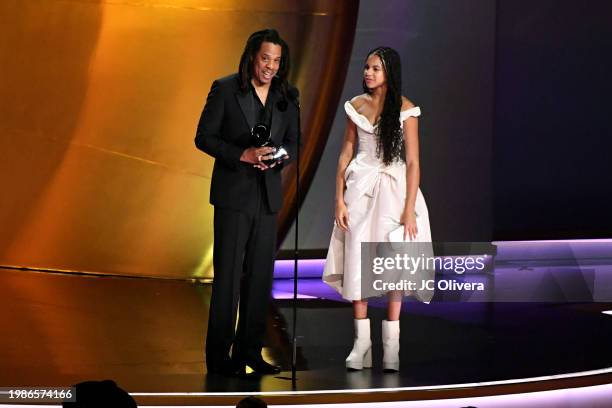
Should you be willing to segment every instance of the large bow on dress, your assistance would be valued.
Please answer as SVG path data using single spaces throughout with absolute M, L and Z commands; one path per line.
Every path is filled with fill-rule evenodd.
M 365 194 L 372 197 L 375 189 L 380 179 L 381 175 L 386 174 L 392 177 L 397 181 L 402 181 L 406 171 L 406 164 L 394 164 L 387 166 L 380 162 L 368 162 L 366 155 L 358 154 L 356 158 L 350 163 L 345 172 L 346 188 L 344 196 L 344 200 L 346 204 L 353 203 Z

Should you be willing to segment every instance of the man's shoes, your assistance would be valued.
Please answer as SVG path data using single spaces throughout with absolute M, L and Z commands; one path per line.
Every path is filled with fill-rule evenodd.
M 281 368 L 277 366 L 268 363 L 261 358 L 257 359 L 243 361 L 242 365 L 243 367 L 247 366 L 251 368 L 253 372 L 253 374 L 258 375 L 277 374 L 281 372 Z
M 207 373 L 210 374 L 220 375 L 227 376 L 240 376 L 244 371 L 244 366 L 239 366 L 230 361 L 217 365 L 209 365 L 207 368 Z

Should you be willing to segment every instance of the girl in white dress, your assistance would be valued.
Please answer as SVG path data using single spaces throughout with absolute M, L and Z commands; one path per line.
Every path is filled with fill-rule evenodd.
M 369 53 L 365 64 L 363 82 L 364 93 L 343 104 L 348 117 L 336 175 L 336 195 L 335 222 L 323 276 L 324 281 L 339 292 L 344 298 L 353 302 L 355 325 L 355 339 L 353 348 L 346 360 L 346 368 L 358 370 L 372 366 L 371 355 L 370 322 L 367 316 L 367 299 L 361 296 L 361 242 L 388 242 L 390 232 L 402 224 L 404 241 L 431 241 L 428 213 L 424 198 L 419 188 L 419 177 L 418 118 L 421 110 L 401 94 L 401 68 L 399 54 L 391 48 L 379 47 Z M 387 319 L 382 324 L 384 353 L 383 367 L 386 372 L 399 371 L 399 319 L 403 292 L 389 292 Z M 417 293 L 419 300 L 427 302 L 431 299 L 432 292 L 421 296 Z M 356 143 L 359 148 L 354 158 Z

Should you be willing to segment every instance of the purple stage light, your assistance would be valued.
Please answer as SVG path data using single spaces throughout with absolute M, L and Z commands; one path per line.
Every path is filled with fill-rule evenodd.
M 485 255 L 486 263 L 495 262 L 495 271 L 491 274 L 480 275 L 466 274 L 458 277 L 466 281 L 484 281 L 489 292 L 472 296 L 450 297 L 456 301 L 479 301 L 534 302 L 534 301 L 607 302 L 612 300 L 612 239 L 591 239 L 585 240 L 533 241 L 503 241 L 493 242 L 497 247 L 496 257 Z M 338 300 L 342 300 L 336 292 L 321 281 L 325 259 L 303 259 L 298 262 L 298 273 L 299 279 L 298 290 L 299 296 Z M 274 297 L 278 299 L 292 297 L 293 289 L 294 260 L 278 260 L 275 265 L 275 287 Z M 451 300 L 446 295 L 437 300 Z
M 300 278 L 320 278 L 322 275 L 325 259 L 302 259 L 298 261 L 298 270 Z M 275 263 L 274 278 L 293 278 L 294 274 L 294 260 L 277 260 Z

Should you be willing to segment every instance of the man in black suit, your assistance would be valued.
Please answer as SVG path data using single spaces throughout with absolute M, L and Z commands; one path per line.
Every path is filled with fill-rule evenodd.
M 298 132 L 297 90 L 288 84 L 289 49 L 276 30 L 266 29 L 252 34 L 247 41 L 237 73 L 214 81 L 199 122 L 195 141 L 196 147 L 215 158 L 211 184 L 210 201 L 214 206 L 214 251 L 213 255 L 214 275 L 206 345 L 206 360 L 208 373 L 241 374 L 247 365 L 257 374 L 271 374 L 280 372 L 279 368 L 265 362 L 261 356 L 267 310 L 270 297 L 276 247 L 276 214 L 282 205 L 281 172 L 282 163 L 265 164 L 275 151 L 273 147 L 253 147 L 252 128 L 263 124 L 269 131 L 274 144 L 286 148 L 289 157 L 295 157 Z M 240 304 L 238 328 L 234 330 L 238 303 Z

